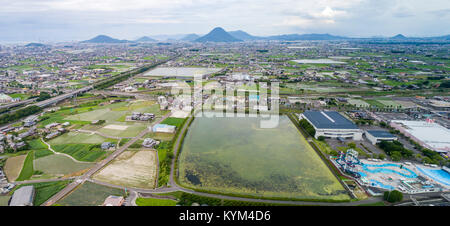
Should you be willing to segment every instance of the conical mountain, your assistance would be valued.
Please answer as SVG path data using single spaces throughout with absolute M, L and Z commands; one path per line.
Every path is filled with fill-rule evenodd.
M 223 28 L 217 27 L 207 34 L 195 40 L 195 42 L 238 42 L 243 40 L 241 40 L 236 38 L 231 35 L 224 30 Z

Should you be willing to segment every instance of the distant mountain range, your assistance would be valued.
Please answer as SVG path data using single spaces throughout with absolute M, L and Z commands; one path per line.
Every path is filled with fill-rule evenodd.
M 124 40 L 115 39 L 105 35 L 99 35 L 91 39 L 84 41 L 80 42 L 83 43 L 129 43 L 132 41 Z
M 286 34 L 288 35 L 284 35 L 270 36 L 265 39 L 272 40 L 288 41 L 307 40 L 338 40 L 351 39 L 347 37 L 336 36 L 328 34 L 301 34 L 303 35 L 297 34 Z
M 245 41 L 261 40 L 265 39 L 264 37 L 260 37 L 251 35 L 246 32 L 241 30 L 236 30 L 238 31 L 232 31 L 228 32 L 229 34 L 238 39 Z
M 163 39 L 169 42 L 176 42 L 180 41 L 187 42 L 197 42 L 201 43 L 210 42 L 234 42 L 251 41 L 266 40 L 289 41 L 314 40 L 368 40 L 405 41 L 421 40 L 428 41 L 434 40 L 437 41 L 450 41 L 450 35 L 431 37 L 407 37 L 401 34 L 396 35 L 392 37 L 380 37 L 358 38 L 354 38 L 341 36 L 337 36 L 329 34 L 286 34 L 263 37 L 259 36 L 254 36 L 244 31 L 240 30 L 227 32 L 222 27 L 216 27 L 207 34 L 202 36 L 193 33 L 183 35 L 179 34 L 175 35 L 159 35 L 150 37 L 148 36 L 144 36 L 134 41 L 116 39 L 105 35 L 100 35 L 88 40 L 80 42 L 83 43 L 135 43 L 158 42 Z
M 199 38 L 200 38 L 200 36 L 196 34 L 189 34 L 187 35 L 181 39 L 179 40 L 184 41 L 193 41 Z
M 37 43 L 30 43 L 24 46 L 27 47 L 45 47 L 46 45 L 45 44 Z
M 136 40 L 134 41 L 136 42 L 156 42 L 158 41 L 154 39 L 147 36 L 144 36 Z

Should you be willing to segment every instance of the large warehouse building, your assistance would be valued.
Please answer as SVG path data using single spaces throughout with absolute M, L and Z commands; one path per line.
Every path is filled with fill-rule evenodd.
M 315 136 L 316 139 L 321 136 L 329 138 L 341 138 L 357 140 L 361 140 L 363 132 L 351 121 L 339 113 L 335 111 L 306 111 L 298 117 L 301 119 L 305 119 L 313 126 L 316 131 Z
M 431 121 L 415 121 L 397 120 L 393 120 L 389 125 L 398 130 L 418 143 L 426 148 L 442 153 L 450 153 L 450 130 L 438 124 Z

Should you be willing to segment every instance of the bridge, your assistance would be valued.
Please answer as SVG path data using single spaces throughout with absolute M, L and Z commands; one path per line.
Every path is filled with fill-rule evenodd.
M 45 107 L 55 104 L 66 99 L 72 98 L 77 95 L 88 91 L 94 88 L 92 87 L 94 86 L 88 86 L 71 92 L 69 93 L 64 94 L 36 103 L 27 106 L 37 106 L 42 108 Z

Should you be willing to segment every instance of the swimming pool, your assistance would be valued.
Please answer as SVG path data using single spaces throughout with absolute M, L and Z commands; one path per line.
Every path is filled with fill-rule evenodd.
M 397 174 L 406 178 L 416 178 L 417 176 L 417 174 L 413 171 L 405 167 L 405 166 L 401 169 L 400 170 L 400 165 L 396 164 L 388 164 L 376 165 L 366 164 L 362 164 L 362 167 L 364 171 L 371 173 L 385 173 L 390 174 L 388 173 L 393 173 Z M 408 173 L 398 171 L 391 169 L 387 169 L 382 167 L 398 167 L 400 171 L 401 170 L 405 171 Z M 377 169 L 370 169 L 367 167 L 374 167 Z
M 450 174 L 447 172 L 441 169 L 439 170 L 416 167 L 418 170 L 434 180 L 445 185 L 450 186 Z
M 392 186 L 388 185 L 386 185 L 378 181 L 371 179 L 370 181 L 372 186 L 383 188 L 389 190 L 394 190 L 396 189 Z

